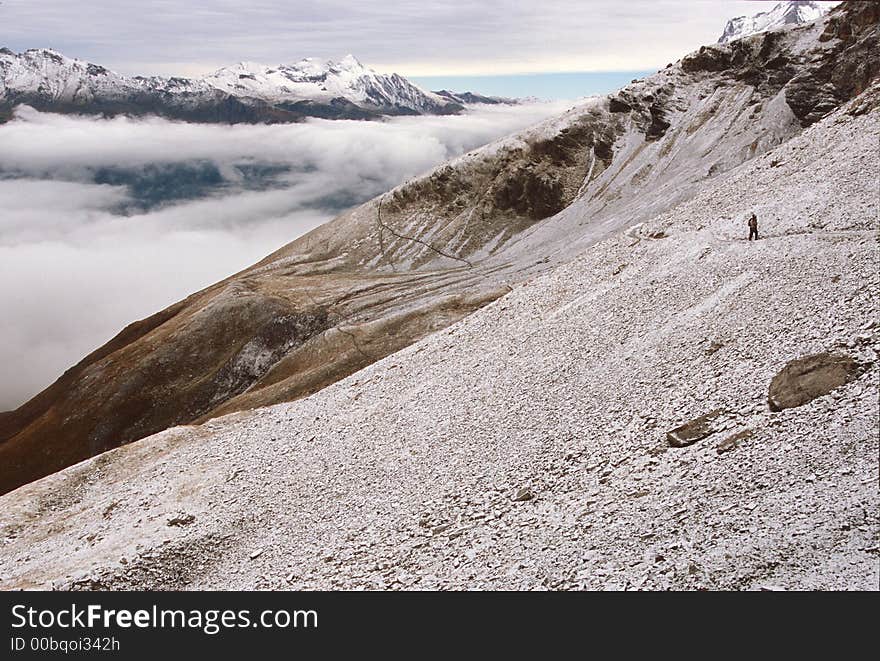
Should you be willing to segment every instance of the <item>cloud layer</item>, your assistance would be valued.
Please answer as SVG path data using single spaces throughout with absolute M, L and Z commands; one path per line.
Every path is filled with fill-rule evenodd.
M 558 105 L 539 104 L 515 107 L 486 107 L 459 117 L 398 117 L 387 122 L 314 121 L 286 126 L 237 126 L 193 125 L 154 119 L 97 119 L 44 114 L 22 108 L 14 121 L 0 127 L 0 273 L 0 362 L 4 367 L 0 381 L 0 411 L 15 407 L 53 381 L 63 371 L 129 323 L 249 265 L 349 206 L 367 199 L 447 159 L 562 110 Z M 132 190 L 183 179 L 206 168 L 220 175 L 190 195 L 168 196 L 163 188 L 146 206 Z M 109 170 L 131 185 L 95 183 Z

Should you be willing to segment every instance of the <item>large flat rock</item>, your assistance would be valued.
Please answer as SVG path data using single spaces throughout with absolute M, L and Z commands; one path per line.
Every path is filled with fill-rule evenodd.
M 725 414 L 724 410 L 719 408 L 691 420 L 667 433 L 667 441 L 671 447 L 685 447 L 693 444 L 707 437 L 720 430 L 720 424 L 723 420 Z
M 802 357 L 788 362 L 772 380 L 769 388 L 768 403 L 772 412 L 804 405 L 818 397 L 825 395 L 854 379 L 859 374 L 859 364 L 852 358 L 844 354 L 823 352 Z

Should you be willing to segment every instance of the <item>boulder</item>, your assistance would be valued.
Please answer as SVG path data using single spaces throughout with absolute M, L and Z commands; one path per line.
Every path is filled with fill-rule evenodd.
M 534 491 L 529 487 L 522 487 L 517 490 L 514 494 L 512 498 L 513 502 L 523 502 L 528 501 L 534 499 L 535 495 Z
M 719 408 L 689 421 L 667 433 L 667 442 L 672 447 L 686 447 L 716 432 L 719 428 L 718 424 L 724 416 L 724 410 Z
M 857 377 L 859 373 L 859 364 L 851 357 L 844 354 L 823 352 L 795 359 L 787 363 L 773 378 L 769 386 L 768 399 L 770 410 L 775 412 L 804 405 L 816 398 L 827 394 Z
M 720 455 L 734 450 L 739 446 L 740 442 L 751 438 L 754 434 L 753 430 L 749 429 L 745 429 L 729 436 L 720 442 L 716 447 L 716 452 Z

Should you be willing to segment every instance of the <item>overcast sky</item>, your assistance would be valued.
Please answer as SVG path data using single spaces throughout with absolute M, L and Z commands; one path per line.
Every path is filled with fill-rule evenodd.
M 0 43 L 17 51 L 35 47 L 52 47 L 74 57 L 90 60 L 124 73 L 197 75 L 244 59 L 278 65 L 308 56 L 338 58 L 349 52 L 380 71 L 393 71 L 410 76 L 503 74 L 572 71 L 639 71 L 656 69 L 703 44 L 717 40 L 728 18 L 770 10 L 776 2 L 736 0 L 497 0 L 385 0 L 376 3 L 363 0 L 153 0 L 2 0 L 0 7 Z

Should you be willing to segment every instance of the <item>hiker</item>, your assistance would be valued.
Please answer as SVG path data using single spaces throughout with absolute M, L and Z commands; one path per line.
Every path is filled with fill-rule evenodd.
M 748 220 L 749 234 L 749 242 L 753 239 L 758 240 L 758 228 L 757 216 L 753 212 Z

